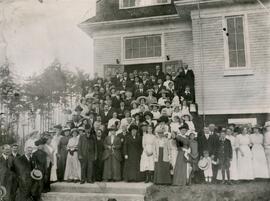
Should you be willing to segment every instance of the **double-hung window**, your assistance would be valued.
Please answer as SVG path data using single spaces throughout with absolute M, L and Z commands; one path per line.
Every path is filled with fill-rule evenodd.
M 127 37 L 124 38 L 124 57 L 126 60 L 131 59 L 146 58 L 150 58 L 161 57 L 162 55 L 161 34 L 156 34 L 158 35 L 147 35 L 143 36 Z

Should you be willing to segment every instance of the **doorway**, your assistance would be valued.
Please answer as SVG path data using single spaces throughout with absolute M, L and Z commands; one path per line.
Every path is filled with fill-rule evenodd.
M 134 70 L 138 70 L 136 71 L 141 72 L 139 71 L 144 72 L 146 71 L 150 74 L 154 74 L 155 73 L 155 69 L 156 65 L 160 65 L 160 66 L 162 70 L 162 63 L 149 63 L 145 64 L 139 64 L 125 65 L 124 67 L 124 71 L 128 73 L 130 73 L 134 71 Z

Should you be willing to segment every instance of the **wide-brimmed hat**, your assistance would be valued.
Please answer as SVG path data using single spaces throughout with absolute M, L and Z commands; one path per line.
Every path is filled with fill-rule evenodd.
M 147 98 L 146 96 L 141 96 L 137 98 L 137 102 L 140 103 L 141 99 L 144 99 L 146 102 Z
M 150 116 L 152 120 L 153 116 L 152 112 L 148 111 L 147 111 L 145 112 L 144 113 L 144 117 L 149 116 Z
M 62 125 L 60 124 L 56 125 L 52 128 L 63 130 L 62 129 Z
M 151 88 L 147 90 L 148 94 L 150 92 L 154 92 L 154 89 Z
M 161 93 L 166 93 L 167 95 L 168 91 L 169 90 L 163 89 L 158 93 L 163 94 Z
M 136 100 L 132 100 L 134 101 L 131 101 L 130 105 L 131 103 L 131 105 L 135 104 L 138 105 L 138 102 Z
M 269 121 L 265 122 L 264 128 L 265 127 L 270 127 L 270 121 Z
M 66 126 L 65 127 L 64 126 L 62 130 L 65 131 L 70 131 L 70 128 Z
M 201 170 L 207 170 L 208 169 L 210 165 L 208 160 L 205 158 L 202 158 L 200 161 L 199 159 L 198 166 Z
M 141 127 L 146 126 L 150 125 L 149 124 L 149 123 L 145 121 L 140 124 Z
M 189 128 L 188 124 L 184 123 L 183 125 L 179 127 L 179 130 L 184 129 L 189 130 Z
M 81 131 L 85 131 L 85 128 L 83 127 L 79 127 L 78 130 Z
M 6 188 L 5 187 L 1 185 L 0 188 L 0 199 L 5 197 L 7 193 Z
M 78 128 L 73 128 L 71 131 L 71 135 L 75 132 L 79 133 L 79 132 Z
M 150 107 L 158 107 L 159 109 L 160 105 L 156 103 L 152 103 L 151 105 L 150 103 Z
M 37 169 L 33 169 L 31 172 L 31 175 L 32 179 L 37 180 L 41 180 L 43 177 L 43 175 L 41 171 Z
M 75 111 L 81 111 L 79 112 L 83 111 L 83 109 L 79 104 L 77 107 L 76 105 Z
M 130 124 L 129 131 L 135 130 L 138 130 L 138 126 L 134 124 L 132 124 L 131 126 Z
M 116 131 L 117 129 L 116 125 L 114 124 L 113 124 L 107 129 L 110 131 Z
M 44 137 L 40 138 L 39 140 L 35 141 L 34 145 L 35 143 L 35 146 L 44 145 L 48 140 L 48 138 Z
M 168 123 L 169 122 L 169 118 L 166 116 L 161 116 L 158 120 L 158 122 L 163 122 Z

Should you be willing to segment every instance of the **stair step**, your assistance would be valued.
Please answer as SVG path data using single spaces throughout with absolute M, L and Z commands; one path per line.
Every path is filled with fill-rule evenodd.
M 146 192 L 147 188 L 151 186 L 153 184 L 138 183 L 134 183 L 116 182 L 112 183 L 108 182 L 107 183 L 103 182 L 97 182 L 93 184 L 89 184 L 87 183 L 83 184 L 73 183 L 67 183 L 64 182 L 60 183 L 56 183 L 51 185 L 51 192 L 57 192 L 78 193 L 99 193 L 106 194 L 110 193 L 119 194 L 135 194 L 144 195 Z
M 77 193 L 57 192 L 51 192 L 49 193 L 43 194 L 43 201 L 108 201 L 109 198 L 113 198 L 117 200 L 118 201 L 144 201 L 144 195 L 132 194 L 127 194 L 107 193 L 106 194 L 100 193 Z

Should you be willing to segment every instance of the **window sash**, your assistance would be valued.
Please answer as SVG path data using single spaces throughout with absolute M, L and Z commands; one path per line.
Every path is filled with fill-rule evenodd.
M 125 59 L 129 59 L 146 58 L 160 57 L 162 56 L 162 52 L 161 35 L 150 35 L 146 36 L 143 36 L 127 38 L 124 39 L 125 49 L 124 47 L 125 53 Z
M 158 5 L 167 4 L 171 3 L 171 0 L 119 0 L 120 2 L 119 1 L 120 8 L 125 8 L 142 7 Z
M 245 39 L 244 30 L 244 17 L 242 16 L 233 16 L 231 17 L 226 17 L 227 29 L 227 31 L 229 34 L 227 38 L 228 47 L 229 65 L 230 68 L 234 68 L 245 67 L 247 66 L 246 49 Z

